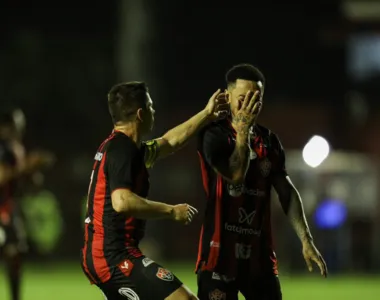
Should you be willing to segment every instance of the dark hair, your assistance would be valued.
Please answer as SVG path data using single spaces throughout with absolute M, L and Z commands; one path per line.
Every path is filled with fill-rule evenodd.
M 144 82 L 139 82 L 135 81 L 133 82 L 121 83 L 113 86 L 108 94 L 108 108 L 114 124 L 121 122 L 127 122 L 131 120 L 138 109 L 141 108 L 146 109 L 146 104 L 148 88 Z
M 235 84 L 238 79 L 247 80 L 256 82 L 261 81 L 264 87 L 265 85 L 265 78 L 261 71 L 257 68 L 252 65 L 248 64 L 240 64 L 234 66 L 227 72 L 225 77 L 227 85 L 229 86 L 230 85 Z

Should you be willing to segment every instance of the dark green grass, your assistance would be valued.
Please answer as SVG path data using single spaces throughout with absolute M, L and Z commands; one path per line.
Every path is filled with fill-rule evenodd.
M 23 289 L 23 300 L 76 300 L 103 300 L 102 295 L 95 286 L 91 286 L 82 273 L 79 265 L 73 264 L 64 264 L 60 263 L 56 265 L 50 263 L 49 266 L 28 266 L 25 271 Z M 359 276 L 331 277 L 326 280 L 306 273 L 304 276 L 280 276 L 281 280 L 284 300 L 370 300 L 376 300 L 380 299 L 380 277 L 372 276 Z M 195 282 L 195 277 L 192 272 L 193 266 L 184 264 L 176 264 L 172 263 L 167 265 L 186 284 L 195 292 L 196 287 Z M 1 268 L 0 277 L 0 299 L 5 300 L 9 299 L 6 283 L 3 270 Z

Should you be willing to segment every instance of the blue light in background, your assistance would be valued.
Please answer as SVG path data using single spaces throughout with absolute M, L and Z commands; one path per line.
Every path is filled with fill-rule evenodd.
M 326 199 L 319 204 L 314 214 L 314 220 L 317 227 L 321 229 L 335 229 L 343 225 L 347 218 L 348 211 L 346 206 L 342 201 L 334 199 Z

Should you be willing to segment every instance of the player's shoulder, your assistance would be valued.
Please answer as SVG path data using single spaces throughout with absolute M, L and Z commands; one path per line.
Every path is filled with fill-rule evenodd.
M 229 132 L 230 130 L 229 121 L 226 119 L 221 119 L 223 120 L 219 120 L 212 122 L 204 127 L 200 132 L 199 135 L 199 137 L 203 137 L 204 135 L 208 133 L 221 134 L 225 134 Z
M 263 139 L 268 141 L 268 142 L 272 148 L 282 147 L 281 144 L 280 140 L 277 133 L 272 130 L 271 129 L 259 124 L 256 125 L 258 133 Z
M 107 142 L 107 150 L 105 150 L 109 153 L 135 153 L 139 152 L 137 145 L 131 138 L 126 135 L 118 132 L 111 135 Z
M 279 139 L 277 133 L 272 130 L 271 129 L 260 124 L 257 124 L 256 127 L 259 134 L 263 137 L 267 137 L 271 139 Z

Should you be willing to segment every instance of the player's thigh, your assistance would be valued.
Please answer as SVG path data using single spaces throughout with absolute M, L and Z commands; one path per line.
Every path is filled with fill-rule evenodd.
M 217 274 L 212 272 L 206 271 L 199 271 L 197 276 L 198 290 L 198 296 L 199 300 L 217 300 L 221 299 L 226 300 L 238 300 L 238 290 L 235 281 L 227 281 Z
M 270 275 L 263 276 L 258 278 L 244 278 L 239 281 L 239 288 L 241 293 L 242 293 L 246 300 L 282 300 L 282 294 L 280 282 L 278 276 L 270 273 Z
M 198 300 L 198 298 L 193 294 L 189 288 L 184 285 L 183 285 L 166 298 L 164 299 L 167 300 Z

